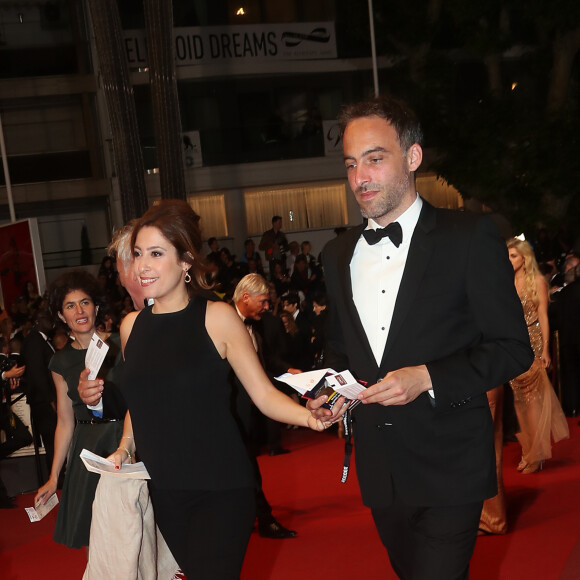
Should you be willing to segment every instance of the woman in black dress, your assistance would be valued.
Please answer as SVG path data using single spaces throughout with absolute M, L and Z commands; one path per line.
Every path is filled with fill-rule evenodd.
M 55 435 L 54 457 L 48 482 L 37 491 L 35 505 L 46 502 L 55 492 L 62 467 L 67 459 L 67 466 L 53 539 L 69 547 L 78 548 L 88 545 L 94 495 L 99 479 L 98 475 L 87 471 L 79 456 L 83 448 L 105 457 L 112 453 L 117 447 L 122 430 L 124 413 L 124 408 L 117 417 L 99 418 L 81 401 L 78 392 L 79 377 L 85 366 L 85 356 L 94 332 L 110 346 L 98 376 L 110 379 L 115 371 L 115 366 L 120 360 L 120 338 L 118 334 L 108 334 L 96 331 L 98 312 L 103 308 L 97 280 L 86 271 L 74 271 L 62 275 L 54 281 L 49 290 L 50 307 L 55 316 L 67 325 L 73 340 L 55 354 L 49 365 L 57 392 L 57 425 Z M 115 388 L 112 382 L 107 380 L 107 389 Z
M 120 448 L 110 457 L 118 466 L 136 449 L 151 475 L 150 489 L 158 525 L 180 567 L 188 577 L 198 580 L 238 579 L 255 518 L 255 495 L 252 469 L 237 425 L 230 411 L 230 385 L 227 377 L 232 368 L 260 410 L 276 420 L 322 430 L 328 426 L 274 388 L 268 380 L 260 364 L 249 334 L 234 309 L 226 303 L 212 301 L 203 296 L 208 269 L 200 258 L 201 239 L 197 215 L 185 201 L 165 200 L 149 209 L 135 227 L 132 240 L 137 275 L 146 297 L 154 299 L 154 304 L 139 313 L 131 313 L 124 320 L 121 329 L 125 358 L 123 390 L 129 407 Z

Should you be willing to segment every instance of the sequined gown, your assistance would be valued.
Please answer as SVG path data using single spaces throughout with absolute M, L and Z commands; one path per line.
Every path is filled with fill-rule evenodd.
M 505 534 L 507 531 L 507 519 L 505 489 L 503 482 L 502 470 L 503 458 L 503 410 L 504 384 L 489 391 L 488 390 L 487 395 L 494 426 L 494 444 L 496 455 L 496 470 L 498 487 L 498 491 L 497 495 L 484 501 L 479 526 L 480 533 L 491 534 Z
M 521 431 L 516 435 L 522 447 L 522 458 L 528 465 L 551 458 L 551 438 L 555 442 L 569 437 L 569 430 L 565 416 L 540 359 L 543 348 L 542 335 L 538 318 L 537 308 L 528 294 L 524 294 L 520 299 L 522 304 L 530 338 L 530 342 L 535 354 L 534 362 L 528 371 L 510 381 L 514 394 L 514 404 Z

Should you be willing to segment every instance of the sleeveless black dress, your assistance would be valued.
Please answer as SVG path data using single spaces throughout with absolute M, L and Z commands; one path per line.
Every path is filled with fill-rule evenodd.
M 154 314 L 150 306 L 138 314 L 125 349 L 125 364 L 122 390 L 130 411 L 137 451 L 148 470 L 155 488 L 169 490 L 228 490 L 254 487 L 251 465 L 239 429 L 230 411 L 231 386 L 228 381 L 230 366 L 227 360 L 221 358 L 205 328 L 207 300 L 200 297 L 193 297 L 185 309 L 174 313 Z

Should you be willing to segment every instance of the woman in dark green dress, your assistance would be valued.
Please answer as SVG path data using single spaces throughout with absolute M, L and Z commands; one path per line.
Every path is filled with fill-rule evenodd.
M 96 331 L 98 311 L 102 306 L 97 280 L 85 271 L 74 271 L 61 276 L 54 281 L 49 291 L 50 306 L 53 313 L 68 326 L 72 341 L 54 355 L 49 365 L 57 391 L 57 407 L 58 421 L 55 436 L 55 447 L 53 464 L 48 482 L 38 490 L 34 504 L 43 503 L 56 491 L 59 475 L 66 459 L 67 466 L 53 539 L 69 547 L 78 548 L 88 545 L 93 500 L 99 476 L 86 470 L 79 455 L 83 447 L 105 458 L 116 449 L 121 435 L 123 411 L 116 417 L 99 417 L 82 402 L 78 393 L 79 376 L 86 366 L 85 356 L 94 332 L 109 345 L 108 353 L 99 372 L 99 377 L 111 378 L 119 361 L 120 343 L 118 334 L 107 335 Z

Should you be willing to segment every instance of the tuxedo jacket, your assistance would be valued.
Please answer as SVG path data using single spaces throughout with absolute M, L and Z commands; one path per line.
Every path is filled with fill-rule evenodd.
M 292 366 L 285 356 L 288 350 L 286 334 L 282 320 L 278 317 L 274 316 L 271 312 L 267 311 L 261 314 L 261 320 L 254 322 L 254 328 L 258 335 L 259 343 L 259 354 L 265 370 L 268 375 L 271 379 L 284 373 Z
M 25 365 L 24 382 L 27 401 L 30 405 L 56 402 L 56 391 L 48 365 L 54 353 L 53 350 L 38 330 L 32 329 L 24 340 L 21 351 L 21 364 Z
M 526 371 L 534 361 L 521 304 L 515 291 L 513 268 L 509 262 L 507 250 L 492 221 L 485 217 L 438 209 L 423 201 L 422 211 L 412 238 L 381 364 L 376 363 L 353 300 L 349 265 L 356 245 L 365 226 L 357 226 L 328 243 L 322 253 L 330 305 L 329 325 L 327 329 L 327 364 L 336 370 L 350 369 L 357 378 L 371 385 L 391 371 L 405 367 L 426 364 L 433 384 L 434 401 L 426 391 L 408 405 L 384 406 L 377 404 L 359 405 L 353 412 L 356 464 L 363 502 L 370 507 L 387 507 L 395 494 L 409 505 L 428 506 L 459 505 L 492 497 L 496 492 L 495 457 L 493 443 L 493 426 L 485 392 Z

